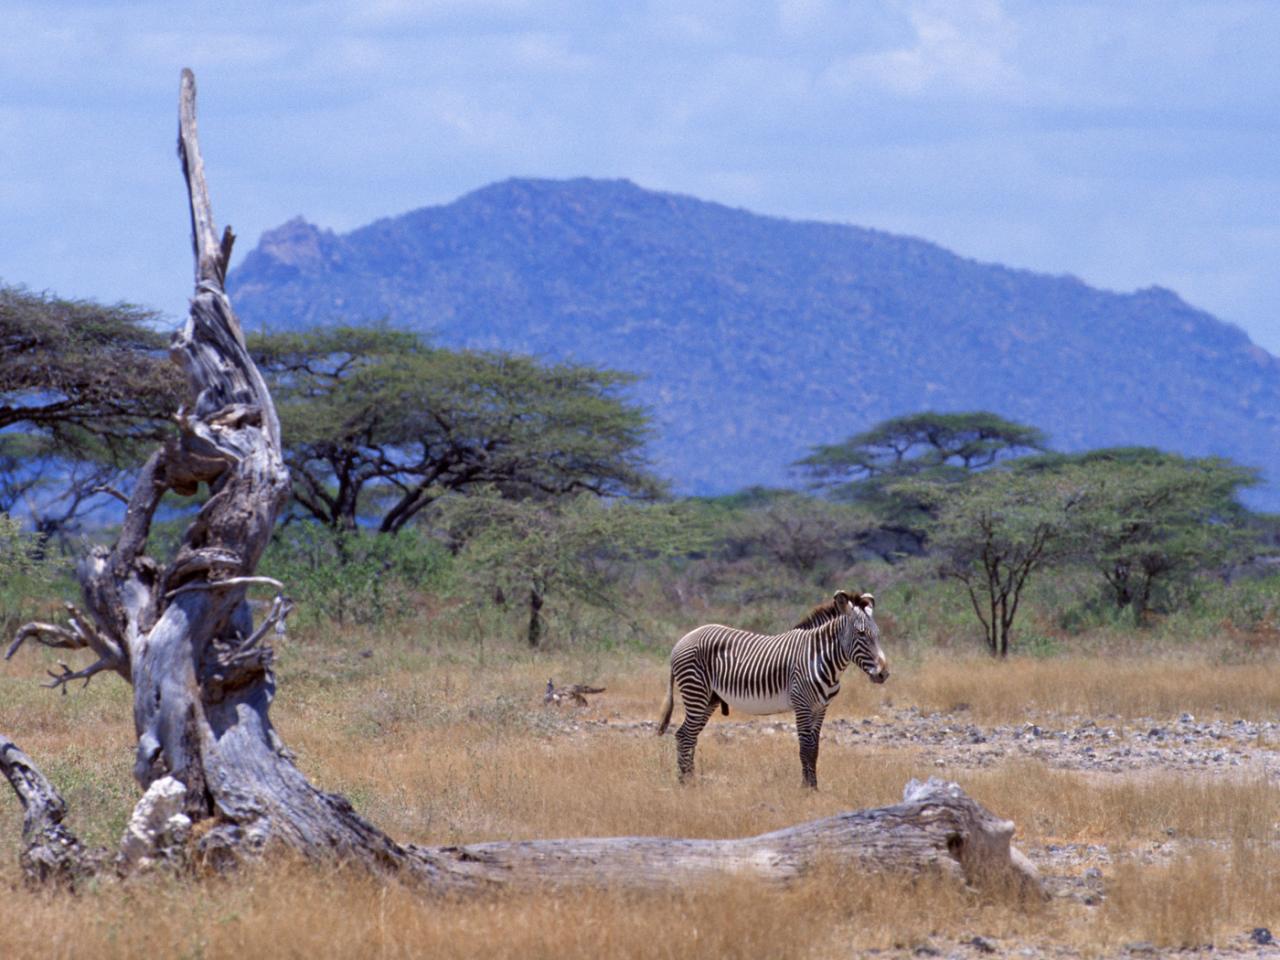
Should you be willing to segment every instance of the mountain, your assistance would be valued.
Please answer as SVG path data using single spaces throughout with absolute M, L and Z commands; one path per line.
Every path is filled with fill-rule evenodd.
M 509 350 L 611 366 L 644 375 L 636 393 L 656 416 L 655 464 L 681 491 L 707 493 L 797 480 L 787 466 L 816 443 L 833 442 L 889 416 L 921 410 L 989 410 L 1044 429 L 1062 451 L 1121 444 L 1154 445 L 1191 455 L 1223 454 L 1280 479 L 1280 361 L 1249 341 L 1245 334 L 1157 286 L 1124 295 L 1092 288 L 1074 277 L 1047 275 L 969 260 L 923 240 L 845 225 L 784 220 L 687 197 L 647 191 L 627 181 L 511 180 L 485 187 L 444 206 L 426 207 L 339 235 L 297 218 L 267 233 L 228 278 L 229 293 L 247 329 L 294 329 L 319 323 L 380 319 L 429 333 L 441 345 Z M 1261 490 L 1257 501 L 1280 509 L 1280 488 Z

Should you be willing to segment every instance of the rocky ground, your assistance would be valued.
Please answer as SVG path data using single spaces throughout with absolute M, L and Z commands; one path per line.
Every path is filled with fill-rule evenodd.
M 1035 759 L 1055 768 L 1101 773 L 1158 770 L 1162 772 L 1225 771 L 1260 773 L 1280 779 L 1280 723 L 1237 720 L 1199 721 L 1189 713 L 1172 722 L 1148 718 L 1045 717 L 1018 725 L 984 725 L 967 720 L 965 712 L 923 713 L 912 706 L 861 720 L 833 719 L 824 726 L 823 737 L 847 745 L 913 746 L 937 766 L 958 769 L 982 768 L 1020 758 Z M 715 735 L 725 737 L 794 733 L 794 725 L 772 719 L 715 727 Z
M 920 945 L 910 951 L 886 950 L 878 955 L 888 958 L 933 957 L 949 960 L 970 960 L 974 958 L 997 957 L 1028 958 L 1032 960 L 1047 960 L 1053 958 L 1072 960 L 1081 956 L 1078 951 L 1066 947 L 1056 948 L 1004 942 L 998 939 L 976 934 L 947 943 L 942 941 Z M 1227 942 L 1199 948 L 1172 950 L 1157 947 L 1149 942 L 1135 942 L 1124 945 L 1119 951 L 1108 956 L 1130 960 L 1153 960 L 1160 957 L 1176 957 L 1188 960 L 1215 958 L 1280 958 L 1280 943 L 1266 927 L 1243 932 Z M 875 956 L 877 951 L 866 951 L 864 955 Z
M 1202 721 L 1187 713 L 1174 721 L 1145 718 L 1046 716 L 1018 725 L 986 725 L 968 720 L 964 710 L 945 713 L 926 713 L 910 706 L 859 720 L 840 718 L 828 720 L 823 729 L 823 742 L 853 746 L 912 747 L 936 766 L 957 769 L 983 768 L 1021 758 L 1037 760 L 1055 768 L 1097 773 L 1172 772 L 1229 772 L 1239 775 L 1262 775 L 1280 782 L 1280 723 L 1222 719 Z M 779 735 L 794 736 L 794 724 L 783 719 L 760 718 L 712 723 L 704 735 L 722 739 Z M 568 722 L 571 729 L 602 728 L 651 734 L 656 726 L 652 721 L 632 721 L 586 716 Z
M 936 765 L 957 768 L 983 767 L 1021 757 L 1040 761 L 1052 767 L 1079 771 L 1124 773 L 1155 768 L 1163 772 L 1220 771 L 1256 772 L 1280 779 L 1280 723 L 1237 720 L 1199 721 L 1189 713 L 1172 722 L 1148 718 L 1120 718 L 1048 717 L 1016 726 L 1000 725 L 986 726 L 966 721 L 963 711 L 944 714 L 925 714 L 908 707 L 887 717 L 832 721 L 829 734 L 838 742 L 854 744 L 862 742 L 918 745 Z

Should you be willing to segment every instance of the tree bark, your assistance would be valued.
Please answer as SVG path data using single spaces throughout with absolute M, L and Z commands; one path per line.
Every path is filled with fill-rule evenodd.
M 846 813 L 753 837 L 719 840 L 695 840 L 652 837 L 635 837 L 504 842 L 440 848 L 408 847 L 408 852 L 437 866 L 449 887 L 515 887 L 569 885 L 681 888 L 733 875 L 777 882 L 794 880 L 819 867 L 861 871 L 938 871 L 976 886 L 999 885 L 1038 895 L 1042 893 L 1037 870 L 1011 843 L 1014 823 L 999 819 L 971 799 L 957 785 L 932 778 L 927 783 L 908 782 L 902 803 L 886 807 Z
M 105 851 L 88 851 L 62 822 L 67 812 L 67 806 L 61 795 L 24 752 L 4 736 L 0 734 L 0 770 L 9 781 L 23 808 L 23 847 L 20 857 L 20 866 L 28 883 L 38 885 L 53 882 L 73 886 L 79 879 L 96 871 L 105 859 Z
M 529 598 L 529 616 L 526 637 L 527 645 L 532 649 L 539 648 L 542 631 L 542 621 L 540 612 L 544 603 L 543 595 L 536 585 L 530 587 Z
M 151 456 L 133 491 L 120 536 L 112 550 L 97 549 L 79 566 L 86 615 L 73 616 L 68 628 L 35 623 L 20 630 L 9 656 L 27 639 L 65 648 L 90 647 L 99 657 L 90 667 L 55 678 L 55 686 L 111 669 L 127 677 L 134 687 L 135 777 L 143 789 L 168 776 L 183 786 L 182 813 L 200 825 L 194 856 L 219 865 L 279 845 L 309 856 L 346 857 L 379 869 L 397 860 L 398 846 L 358 816 L 344 799 L 318 790 L 299 772 L 273 728 L 268 714 L 275 690 L 269 633 L 286 615 L 289 604 L 279 596 L 268 618 L 255 629 L 246 596 L 247 586 L 264 581 L 253 573 L 291 486 L 281 451 L 279 424 L 268 389 L 246 350 L 243 334 L 222 286 L 234 236 L 228 228 L 218 240 L 197 139 L 194 75 L 183 71 L 180 100 L 179 154 L 189 190 L 196 289 L 185 327 L 175 335 L 169 353 L 187 374 L 188 396 L 176 416 L 179 435 Z M 188 529 L 173 561 L 164 569 L 144 554 L 153 513 L 166 491 L 193 495 L 203 483 L 211 494 Z
M 1014 825 L 994 817 L 949 783 L 910 784 L 902 805 L 843 815 L 747 839 L 710 841 L 645 838 L 554 840 L 434 848 L 399 844 L 358 815 L 345 798 L 317 789 L 300 773 L 269 719 L 275 689 L 269 636 L 291 606 L 281 594 L 256 629 L 245 594 L 249 585 L 272 583 L 253 573 L 290 490 L 273 400 L 250 356 L 223 286 L 234 234 L 228 229 L 217 239 L 196 133 L 194 76 L 182 71 L 179 150 L 190 199 L 196 289 L 186 326 L 174 337 L 170 355 L 187 373 L 188 397 L 176 416 L 179 434 L 148 459 L 132 494 L 119 538 L 112 548 L 94 550 L 79 569 L 85 611 L 70 606 L 69 625 L 29 624 L 20 630 L 7 656 L 29 640 L 60 648 L 89 649 L 98 656 L 91 666 L 54 677 L 55 687 L 111 669 L 134 686 L 135 777 L 143 791 L 115 862 L 125 874 L 175 854 L 220 867 L 282 847 L 315 861 L 341 860 L 439 892 L 544 884 L 682 885 L 716 876 L 744 874 L 785 881 L 823 863 L 882 869 L 940 868 L 976 883 L 998 874 L 1036 886 L 1034 871 L 1009 843 Z M 26 809 L 23 863 L 33 880 L 76 876 L 101 864 L 61 824 L 66 804 L 14 744 L 0 738 L 0 763 Z M 144 554 L 153 513 L 167 490 L 192 496 L 203 483 L 210 494 L 165 569 Z

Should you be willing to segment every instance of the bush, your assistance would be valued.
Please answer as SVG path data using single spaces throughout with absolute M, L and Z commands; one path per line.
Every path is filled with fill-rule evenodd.
M 43 551 L 38 537 L 24 531 L 20 523 L 8 515 L 0 512 L 0 629 L 6 643 L 29 617 L 33 608 L 39 606 L 52 592 L 52 584 L 59 571 L 54 560 Z
M 689 512 L 666 504 L 642 504 L 625 501 L 606 501 L 588 493 L 557 501 L 513 500 L 490 492 L 445 500 L 439 518 L 454 540 L 463 544 L 459 557 L 460 590 L 474 602 L 521 605 L 527 610 L 526 641 L 531 648 L 540 647 L 551 617 L 562 627 L 558 635 L 569 643 L 597 634 L 595 611 L 603 610 L 639 629 L 620 584 L 640 567 L 667 562 L 702 547 L 700 524 Z
M 415 596 L 423 591 L 440 589 L 447 581 L 453 564 L 446 546 L 411 528 L 393 536 L 362 531 L 339 533 L 315 523 L 295 523 L 278 530 L 260 564 L 260 573 L 281 580 L 299 607 L 295 615 L 303 624 L 331 620 L 341 624 L 376 624 L 411 613 Z

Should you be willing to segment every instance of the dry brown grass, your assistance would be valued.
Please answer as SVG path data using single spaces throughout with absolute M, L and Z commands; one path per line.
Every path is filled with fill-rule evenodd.
M 1138 939 L 1169 947 L 1206 945 L 1275 916 L 1280 908 L 1280 857 L 1240 848 L 1230 853 L 1205 852 L 1162 866 L 1123 864 L 1109 881 L 1106 904 L 1092 909 L 1076 903 L 991 900 L 936 879 L 875 878 L 823 872 L 784 889 L 739 879 L 683 894 L 594 891 L 569 894 L 522 893 L 457 900 L 428 898 L 399 885 L 376 882 L 361 874 L 280 866 L 243 873 L 230 880 L 177 881 L 160 877 L 123 886 L 108 883 L 74 897 L 15 892 L 0 901 L 0 923 L 8 956 L 40 958 L 174 956 L 248 960 L 255 957 L 555 957 L 570 960 L 601 957 L 845 957 L 866 951 L 954 943 L 979 933 L 1002 944 L 1060 945 L 1088 952 L 1112 950 Z
M 1183 778 L 1172 773 L 1127 777 L 1074 774 L 1023 760 L 980 771 L 940 771 L 924 764 L 910 745 L 872 750 L 823 745 L 819 794 L 800 789 L 795 735 L 717 718 L 701 739 L 699 785 L 683 790 L 674 781 L 674 743 L 625 725 L 655 718 L 665 691 L 665 664 L 658 658 L 632 654 L 527 655 L 427 649 L 359 636 L 349 647 L 293 640 L 285 650 L 276 720 L 306 771 L 325 787 L 347 792 L 361 810 L 399 839 L 431 844 L 531 837 L 633 834 L 716 837 L 752 834 L 843 810 L 895 802 L 908 779 L 942 772 L 1018 827 L 1020 844 L 1074 841 L 1106 844 L 1123 861 L 1106 875 L 1108 898 L 1100 908 L 1058 901 L 1039 907 L 990 899 L 929 881 L 820 876 L 783 890 L 740 881 L 680 896 L 602 891 L 441 902 L 345 873 L 275 866 L 226 880 L 153 880 L 121 887 L 107 882 L 74 898 L 15 891 L 0 901 L 6 955 L 17 957 L 253 956 L 688 956 L 847 957 L 851 951 L 950 943 L 977 935 L 1105 952 L 1134 939 L 1172 946 L 1208 942 L 1280 916 L 1280 859 L 1270 850 L 1280 818 L 1280 788 L 1262 779 Z M 865 717 L 894 705 L 946 710 L 962 702 L 983 719 L 1020 723 L 1029 710 L 1165 716 L 1182 711 L 1249 717 L 1280 706 L 1276 668 L 1262 663 L 1247 674 L 1190 661 L 927 661 L 899 664 L 883 689 L 851 678 L 832 716 Z M 126 686 L 110 676 L 64 698 L 36 688 L 42 658 L 32 655 L 0 675 L 0 727 L 36 757 L 70 797 L 73 826 L 95 842 L 113 842 L 131 803 L 132 728 Z M 586 712 L 543 708 L 540 695 L 548 674 L 562 682 L 597 681 L 609 688 Z M 1124 852 L 1168 840 L 1169 831 L 1203 842 L 1168 867 L 1124 860 Z M 17 803 L 0 791 L 0 883 L 16 879 Z
M 1159 773 L 1122 776 L 1053 770 L 1036 761 L 1007 761 L 991 770 L 945 772 L 946 777 L 960 783 L 975 799 L 1017 823 L 1019 836 L 1039 841 L 1111 843 L 1124 845 L 1173 837 L 1231 841 L 1267 841 L 1276 839 L 1280 820 L 1280 784 L 1269 783 L 1261 774 L 1245 779 Z
M 1069 773 L 1029 760 L 1011 761 L 988 771 L 941 771 L 923 765 L 911 746 L 877 749 L 824 746 L 819 766 L 824 789 L 815 795 L 798 788 L 797 740 L 789 730 L 763 732 L 758 725 L 716 718 L 699 744 L 699 789 L 692 794 L 675 783 L 673 739 L 588 723 L 620 712 L 623 724 L 652 704 L 644 671 L 610 682 L 610 691 L 592 710 L 564 713 L 539 706 L 537 666 L 510 666 L 503 672 L 510 689 L 530 691 L 524 701 L 500 694 L 478 673 L 450 667 L 429 683 L 405 675 L 379 684 L 362 703 L 312 700 L 301 718 L 282 710 L 284 731 L 316 778 L 354 794 L 375 819 L 399 835 L 425 844 L 565 835 L 653 834 L 716 837 L 751 834 L 847 809 L 895 803 L 908 779 L 943 772 L 1022 827 L 1023 835 L 1076 840 L 1164 838 L 1168 833 L 1205 838 L 1266 837 L 1280 819 L 1280 789 L 1260 779 L 1213 779 L 1164 774 L 1129 777 Z M 351 750 L 353 737 L 377 744 L 377 752 Z M 565 721 L 584 724 L 578 732 L 565 732 Z
M 609 695 L 588 711 L 562 711 L 541 706 L 542 667 L 508 666 L 501 689 L 523 693 L 495 693 L 491 676 L 452 667 L 429 682 L 403 675 L 378 683 L 363 701 L 312 699 L 300 713 L 281 709 L 280 727 L 310 773 L 323 782 L 353 794 L 375 819 L 400 836 L 422 843 L 569 835 L 651 834 L 717 837 L 751 834 L 846 809 L 894 802 L 914 770 L 910 756 L 828 750 L 820 761 L 826 790 L 817 794 L 799 789 L 798 747 L 793 733 L 731 737 L 742 724 L 718 724 L 704 733 L 699 764 L 706 800 L 694 798 L 676 782 L 673 739 L 634 729 L 613 730 L 588 722 L 595 719 L 626 723 L 652 705 L 652 691 L 644 682 L 610 681 Z M 355 742 L 376 745 L 376 750 L 352 749 Z
M 1171 947 L 1195 947 L 1213 943 L 1226 933 L 1275 922 L 1280 916 L 1280 855 L 1274 847 L 1268 849 L 1239 841 L 1228 851 L 1206 851 L 1185 855 L 1165 865 L 1121 864 L 1109 885 L 1107 903 L 1101 913 L 1103 924 L 1101 942 L 1111 946 L 1135 938 Z
M 982 721 L 1012 723 L 1025 721 L 1032 711 L 1100 717 L 1171 717 L 1187 711 L 1199 717 L 1270 719 L 1280 714 L 1280 663 L 1270 659 L 1255 663 L 1222 665 L 1200 657 L 1122 659 L 1114 657 L 992 660 L 986 657 L 944 658 L 935 656 L 897 670 L 889 683 L 896 683 L 892 700 L 901 705 L 913 704 L 927 710 L 951 710 L 963 705 Z
M 125 958 L 151 955 L 246 959 L 254 957 L 564 957 L 841 957 L 858 948 L 910 947 L 929 940 L 942 923 L 968 924 L 996 935 L 1028 935 L 1048 917 L 1043 909 L 1028 911 L 986 903 L 959 888 L 934 881 L 875 880 L 824 874 L 784 889 L 739 879 L 687 894 L 594 892 L 569 896 L 530 893 L 438 901 L 352 873 L 276 868 L 243 874 L 233 882 L 210 880 L 181 884 L 163 880 L 101 888 L 74 899 L 23 895 L 0 903 L 0 925 L 11 956 Z

